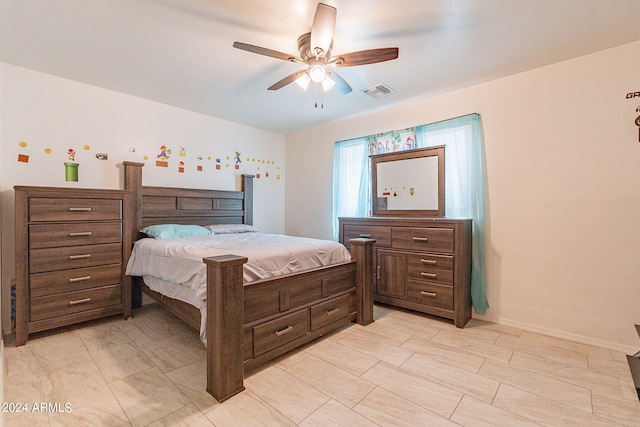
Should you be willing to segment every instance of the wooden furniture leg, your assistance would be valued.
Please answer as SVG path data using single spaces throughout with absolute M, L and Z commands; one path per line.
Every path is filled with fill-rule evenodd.
M 203 258 L 207 266 L 207 365 L 207 390 L 217 401 L 221 402 L 244 390 L 243 381 L 244 372 L 243 357 L 243 329 L 244 307 L 243 276 L 243 264 L 247 262 L 248 258 L 232 255 Z
M 373 322 L 373 307 L 374 277 L 373 246 L 376 240 L 365 238 L 356 238 L 350 240 L 352 258 L 357 261 L 356 279 L 357 293 L 357 323 L 363 325 L 367 325 Z

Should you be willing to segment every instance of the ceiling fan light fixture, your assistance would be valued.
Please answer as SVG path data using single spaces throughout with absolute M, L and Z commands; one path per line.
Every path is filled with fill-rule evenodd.
M 308 74 L 307 72 L 303 73 L 295 80 L 298 85 L 304 90 L 306 91 L 311 81 L 311 79 Z
M 320 65 L 313 65 L 309 70 L 309 75 L 312 81 L 318 83 L 322 82 L 325 78 L 326 76 L 326 72 L 324 68 Z
M 322 86 L 324 91 L 326 92 L 330 90 L 335 84 L 335 81 L 330 78 L 329 75 L 326 75 L 326 76 L 322 82 Z

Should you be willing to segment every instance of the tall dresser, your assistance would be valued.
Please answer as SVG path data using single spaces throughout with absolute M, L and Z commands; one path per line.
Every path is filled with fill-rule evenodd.
M 125 252 L 124 242 L 128 240 L 123 222 L 129 205 L 129 192 L 117 190 L 82 189 L 64 188 L 15 186 L 16 239 L 16 345 L 22 345 L 28 340 L 28 334 L 121 313 L 127 318 L 131 316 L 130 286 L 124 275 L 123 263 Z
M 417 218 L 372 216 L 357 218 L 339 218 L 339 240 L 349 248 L 349 239 L 364 237 L 376 239 L 375 247 L 375 279 L 374 301 L 452 319 L 456 327 L 463 328 L 471 317 L 470 279 L 471 265 L 471 235 L 472 219 Z

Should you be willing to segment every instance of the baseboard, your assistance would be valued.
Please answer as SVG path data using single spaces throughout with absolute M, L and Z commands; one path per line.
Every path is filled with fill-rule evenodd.
M 636 353 L 638 349 L 630 346 L 576 334 L 570 333 L 556 329 L 546 328 L 521 322 L 514 321 L 506 319 L 489 319 L 488 317 L 474 313 L 473 318 L 520 329 L 526 331 L 545 335 L 574 342 L 608 349 L 620 352 L 628 355 Z

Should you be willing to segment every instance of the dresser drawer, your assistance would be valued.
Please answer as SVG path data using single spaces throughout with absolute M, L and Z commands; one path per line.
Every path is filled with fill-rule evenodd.
M 408 279 L 424 280 L 451 285 L 453 284 L 453 266 L 454 256 L 443 256 L 428 254 L 408 254 Z
M 453 286 L 442 285 L 412 280 L 408 280 L 408 287 L 407 300 L 413 302 L 449 310 L 453 310 Z
M 376 239 L 376 245 L 378 246 L 391 247 L 391 227 L 386 226 L 366 225 L 361 225 L 345 224 L 343 228 L 343 238 L 345 246 L 349 247 L 349 239 L 360 238 L 362 237 L 367 238 Z
M 402 227 L 392 227 L 392 248 L 439 252 L 444 253 L 454 253 L 454 230 L 449 228 L 424 228 Z
M 121 270 L 122 264 L 114 264 L 112 265 L 100 266 L 57 271 L 33 274 L 30 275 L 31 290 L 31 297 L 36 297 L 100 287 L 108 285 L 117 284 L 121 283 Z
M 349 316 L 349 295 L 343 295 L 311 307 L 311 331 L 316 330 L 334 322 Z
M 101 265 L 122 263 L 122 245 L 118 243 L 113 244 L 95 245 L 77 246 L 54 248 L 35 249 L 30 251 L 30 273 L 36 273 Z
M 79 223 L 57 224 L 43 224 L 31 225 L 29 229 L 30 248 L 34 249 L 67 246 L 86 245 L 108 243 L 118 243 L 122 241 L 122 222 L 77 222 Z
M 48 296 L 33 298 L 30 301 L 30 321 L 36 321 L 43 320 L 90 310 L 122 304 L 121 285 L 113 285 L 93 289 L 71 292 Z
M 264 353 L 294 339 L 301 337 L 309 332 L 309 310 L 305 309 L 259 325 L 253 328 L 254 338 L 254 357 Z
M 29 221 L 35 222 L 54 221 L 82 221 L 105 220 L 122 220 L 122 201 L 113 199 L 81 198 L 74 199 L 68 198 L 44 198 L 32 197 L 29 202 Z

